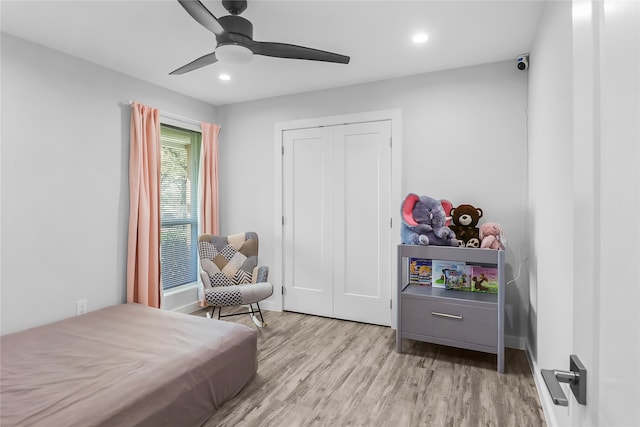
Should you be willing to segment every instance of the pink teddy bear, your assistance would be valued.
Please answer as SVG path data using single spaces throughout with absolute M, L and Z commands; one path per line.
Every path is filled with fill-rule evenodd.
M 484 223 L 479 228 L 479 236 L 481 243 L 480 247 L 490 249 L 503 250 L 505 249 L 506 239 L 500 225 L 496 223 Z

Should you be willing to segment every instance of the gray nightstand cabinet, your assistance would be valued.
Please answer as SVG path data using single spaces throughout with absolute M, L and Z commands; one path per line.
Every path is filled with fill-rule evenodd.
M 504 299 L 505 295 L 504 260 L 505 252 L 496 250 L 430 246 L 398 245 L 398 267 L 396 352 L 401 353 L 403 338 L 497 354 L 497 372 L 504 373 Z M 464 261 L 469 264 L 498 267 L 498 294 L 459 291 L 409 284 L 409 258 L 416 258 L 449 261 Z

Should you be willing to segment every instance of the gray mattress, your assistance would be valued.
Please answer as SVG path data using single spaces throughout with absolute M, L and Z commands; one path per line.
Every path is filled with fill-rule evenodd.
M 0 422 L 1 426 L 197 426 L 206 421 L 220 406 L 238 393 L 257 372 L 257 332 L 242 325 L 150 308 L 136 304 L 124 304 L 106 308 L 50 324 L 1 337 Z

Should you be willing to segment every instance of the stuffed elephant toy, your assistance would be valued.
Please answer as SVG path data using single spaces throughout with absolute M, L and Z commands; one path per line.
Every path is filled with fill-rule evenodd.
M 454 232 L 445 225 L 446 221 L 446 214 L 441 201 L 425 196 L 419 196 L 410 192 L 404 199 L 401 210 L 402 221 L 401 232 L 402 243 L 416 245 L 457 246 L 459 245 L 458 241 Z

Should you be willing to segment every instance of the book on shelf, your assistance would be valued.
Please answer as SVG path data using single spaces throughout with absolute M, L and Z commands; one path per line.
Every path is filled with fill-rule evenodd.
M 470 280 L 471 276 L 471 267 L 464 262 L 460 261 L 452 261 L 432 260 L 432 267 L 433 272 L 432 285 L 433 287 L 467 291 L 471 291 L 471 284 Z
M 472 288 L 472 292 L 494 293 L 498 293 L 498 269 L 494 267 L 473 266 L 471 274 Z
M 424 286 L 431 286 L 432 282 L 432 261 L 429 259 L 411 258 L 410 261 L 409 283 Z
M 466 265 L 458 265 L 456 269 L 445 270 L 445 288 L 448 289 L 464 291 L 472 291 L 471 280 L 471 274 L 472 266 Z

